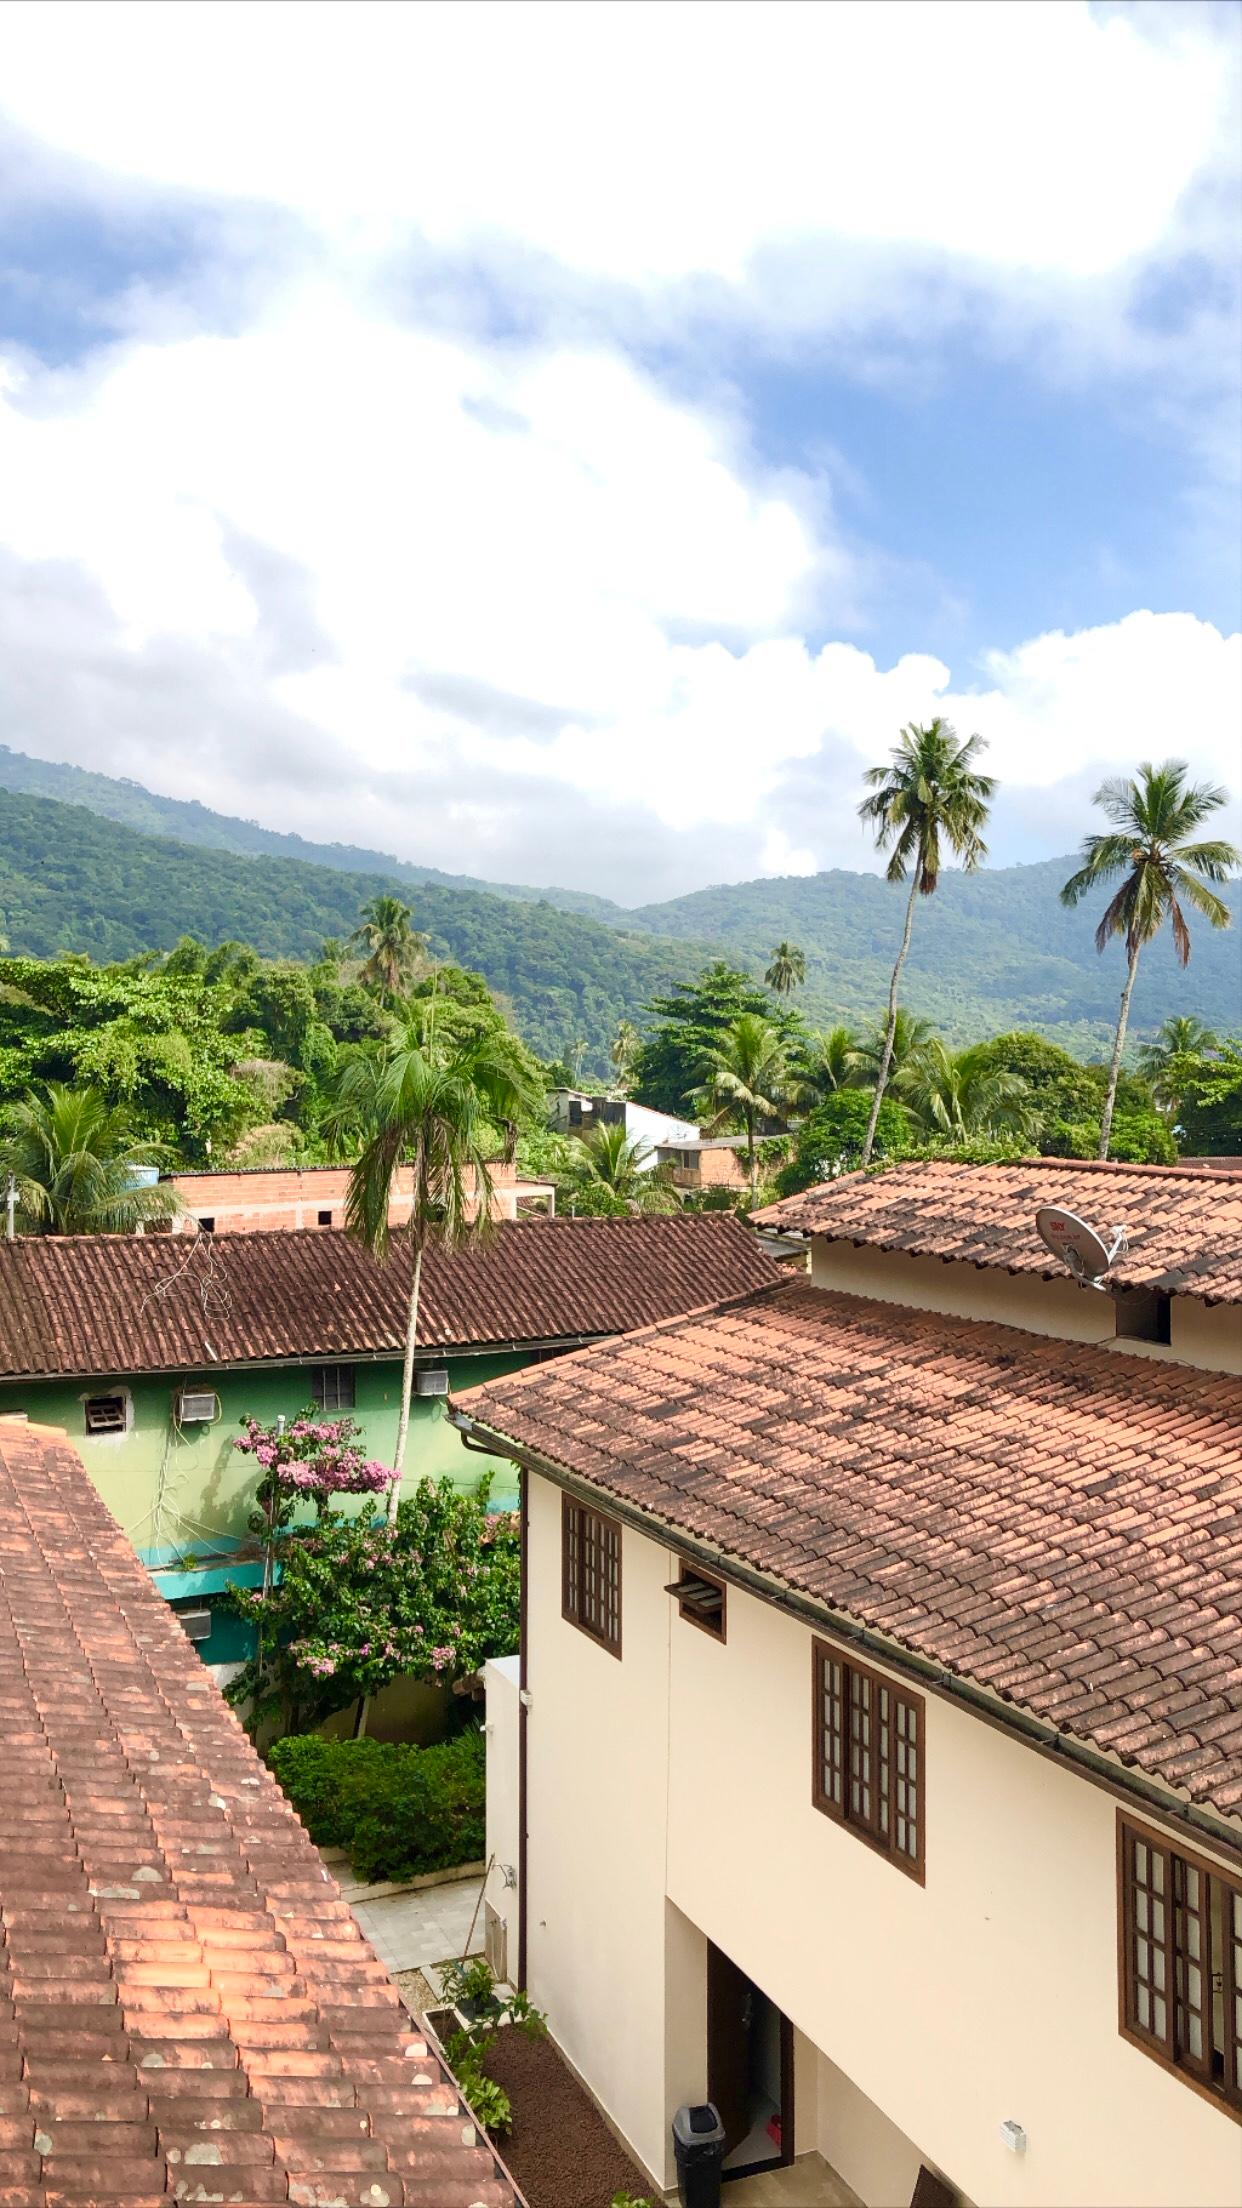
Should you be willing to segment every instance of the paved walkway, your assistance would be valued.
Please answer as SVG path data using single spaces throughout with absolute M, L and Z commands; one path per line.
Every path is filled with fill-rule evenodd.
M 436 1964 L 466 1953 L 483 1950 L 483 1910 L 478 1906 L 483 1881 L 477 1876 L 407 1893 L 382 1895 L 376 1898 L 346 1894 L 357 1921 L 382 1963 L 391 1971 L 404 1971 Z
M 725 2208 L 862 2208 L 857 2195 L 814 2153 L 799 2158 L 794 2164 L 730 2182 L 724 2190 Z M 663 2196 L 666 2203 L 676 2203 L 679 2195 L 674 2190 Z

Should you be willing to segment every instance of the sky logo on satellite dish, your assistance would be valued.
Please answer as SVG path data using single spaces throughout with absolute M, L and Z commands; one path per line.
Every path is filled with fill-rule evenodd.
M 1059 1207 L 1045 1206 L 1036 1212 L 1036 1227 L 1045 1245 L 1068 1269 L 1080 1283 L 1102 1289 L 1104 1278 L 1112 1267 L 1129 1250 L 1125 1228 L 1113 1227 L 1111 1246 L 1105 1243 L 1096 1231 L 1075 1214 Z

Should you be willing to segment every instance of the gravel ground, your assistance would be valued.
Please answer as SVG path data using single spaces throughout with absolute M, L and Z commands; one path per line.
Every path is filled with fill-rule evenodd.
M 510 2095 L 514 2114 L 513 2131 L 497 2144 L 531 2208 L 608 2208 L 619 2190 L 649 2201 L 652 2197 L 650 2182 L 625 2153 L 549 2038 L 532 2040 L 518 2030 L 504 2029 L 498 2034 L 488 2056 L 488 2072 Z

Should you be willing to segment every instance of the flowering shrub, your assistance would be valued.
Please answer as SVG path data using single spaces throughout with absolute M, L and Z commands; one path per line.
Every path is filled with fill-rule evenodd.
M 423 1482 L 400 1506 L 394 1528 L 365 1516 L 347 1519 L 322 1509 L 315 1525 L 281 1532 L 278 1543 L 279 1577 L 267 1590 L 233 1589 L 234 1604 L 258 1629 L 257 1655 L 228 1687 L 230 1700 L 252 1703 L 251 1724 L 276 1715 L 284 1731 L 308 1729 L 330 1712 L 377 1691 L 398 1675 L 448 1681 L 476 1670 L 490 1656 L 512 1652 L 518 1640 L 519 1550 L 516 1514 L 487 1512 L 488 1482 L 467 1494 L 445 1479 Z
M 242 1419 L 243 1434 L 232 1443 L 236 1451 L 253 1457 L 261 1472 L 256 1492 L 256 1509 L 249 1521 L 251 1530 L 271 1539 L 290 1522 L 299 1499 L 312 1501 L 321 1522 L 337 1494 L 386 1494 L 396 1476 L 392 1469 L 366 1457 L 354 1438 L 358 1428 L 353 1418 L 324 1419 L 309 1408 L 284 1426 L 266 1426 L 252 1416 Z

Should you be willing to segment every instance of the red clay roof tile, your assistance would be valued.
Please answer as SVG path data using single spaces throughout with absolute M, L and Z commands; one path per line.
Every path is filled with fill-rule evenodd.
M 67 1444 L 38 1430 L 0 1423 L 0 1725 L 4 1730 L 4 1796 L 0 1806 L 0 2205 L 20 2192 L 31 2208 L 184 2200 L 418 2202 L 420 2208 L 513 2208 L 516 2197 L 362 1936 L 312 1845 Z M 392 2096 L 421 2082 L 419 2105 L 445 2110 L 445 2126 L 425 2152 L 409 2127 L 391 2129 Z
M 1045 1159 L 969 1166 L 948 1161 L 912 1162 L 872 1174 L 853 1173 L 780 1202 L 755 1215 L 766 1226 L 1013 1272 L 1065 1277 L 1033 1226 L 1037 1207 L 1054 1204 L 1079 1214 L 1109 1239 L 1109 1229 L 1124 1225 L 1130 1247 L 1108 1276 L 1120 1287 L 1155 1287 L 1213 1302 L 1242 1302 L 1242 1177 L 1190 1165 L 1162 1167 Z
M 791 1283 L 720 1311 L 693 1315 L 458 1395 L 457 1407 L 485 1428 L 681 1531 L 886 1635 L 896 1642 L 1229 1814 L 1242 1796 L 1242 1380 L 1215 1374 Z M 1209 1528 L 1199 1520 L 1200 1482 L 1209 1451 L 1215 1469 Z M 698 1446 L 706 1428 L 719 1444 L 705 1461 Z
M 207 1371 L 214 1365 L 400 1353 L 404 1344 L 411 1255 L 399 1236 L 382 1265 L 344 1232 L 314 1230 L 197 1237 L 28 1237 L 0 1244 L 0 1377 Z M 752 1235 L 728 1215 L 656 1215 L 631 1219 L 541 1219 L 501 1224 L 486 1244 L 447 1256 L 432 1247 L 425 1257 L 420 1306 L 420 1345 L 431 1352 L 608 1336 L 764 1286 L 780 1276 Z

